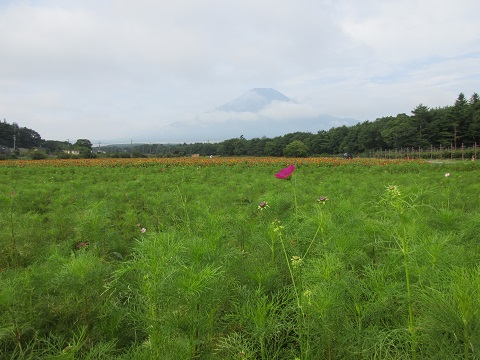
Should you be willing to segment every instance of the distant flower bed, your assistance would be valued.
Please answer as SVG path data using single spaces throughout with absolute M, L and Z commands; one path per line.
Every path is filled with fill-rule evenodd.
M 112 158 L 90 159 L 58 159 L 28 160 L 7 160 L 0 162 L 0 166 L 9 167 L 45 166 L 60 167 L 120 167 L 124 166 L 131 167 L 172 166 L 178 165 L 183 166 L 209 166 L 226 165 L 230 166 L 239 165 L 255 166 L 260 165 L 279 165 L 284 166 L 294 163 L 298 165 L 306 164 L 308 165 L 331 166 L 353 165 L 362 166 L 379 166 L 410 163 L 425 163 L 425 160 L 384 159 L 366 158 L 347 159 L 339 158 L 318 157 L 312 158 L 293 158 L 271 157 L 217 157 L 213 158 L 207 157 L 185 157 L 183 158 Z

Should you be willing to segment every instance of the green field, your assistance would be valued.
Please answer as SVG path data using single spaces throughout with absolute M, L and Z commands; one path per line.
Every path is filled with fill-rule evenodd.
M 243 159 L 232 161 L 124 161 L 0 162 L 0 359 L 436 359 L 480 359 L 480 164 L 471 161 L 443 163 L 356 160 L 350 161 Z M 297 166 L 290 180 L 276 179 L 275 174 L 292 162 Z

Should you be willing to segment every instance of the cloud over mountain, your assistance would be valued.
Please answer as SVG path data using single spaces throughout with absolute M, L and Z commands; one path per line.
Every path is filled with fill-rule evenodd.
M 294 132 L 310 132 L 315 133 L 321 130 L 327 130 L 333 127 L 344 125 L 353 125 L 359 121 L 347 118 L 339 118 L 322 113 L 312 105 L 298 102 L 272 88 L 254 88 L 238 97 L 205 113 L 172 123 L 159 129 L 159 139 L 174 139 L 180 142 L 195 142 L 220 141 L 241 136 L 242 135 L 247 138 L 279 136 Z
M 276 90 L 271 88 L 254 88 L 233 100 L 216 108 L 215 111 L 232 112 L 258 112 L 275 102 L 293 102 L 293 100 Z

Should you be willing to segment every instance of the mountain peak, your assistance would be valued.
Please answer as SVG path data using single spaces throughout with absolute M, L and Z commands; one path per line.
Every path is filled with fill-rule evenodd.
M 215 109 L 219 111 L 230 112 L 257 112 L 274 102 L 291 102 L 291 99 L 280 92 L 272 88 L 254 88 L 233 100 Z

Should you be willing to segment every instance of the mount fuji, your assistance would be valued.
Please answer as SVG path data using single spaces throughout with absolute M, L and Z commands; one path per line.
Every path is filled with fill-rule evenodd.
M 334 116 L 322 114 L 314 107 L 296 101 L 276 90 L 271 88 L 254 88 L 234 99 L 209 111 L 186 120 L 173 122 L 158 129 L 152 129 L 147 141 L 176 143 L 209 142 L 216 142 L 243 136 L 247 138 L 259 138 L 264 136 L 270 138 L 296 132 L 309 132 L 313 133 L 344 125 L 350 126 L 359 122 L 355 119 L 345 118 L 338 118 Z
M 232 112 L 250 112 L 254 113 L 260 111 L 274 102 L 292 102 L 294 101 L 277 90 L 270 88 L 254 88 L 233 100 L 223 105 L 216 108 L 217 111 Z

